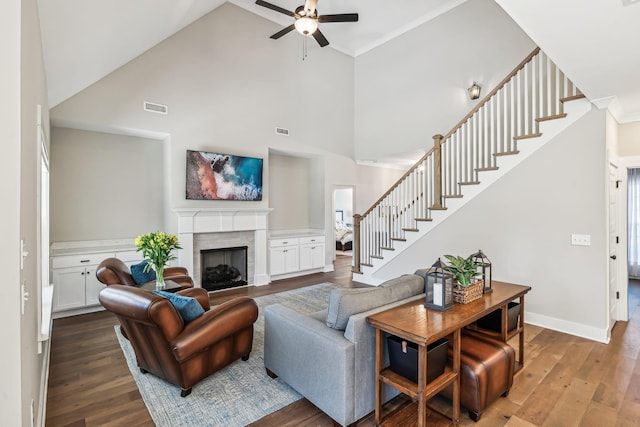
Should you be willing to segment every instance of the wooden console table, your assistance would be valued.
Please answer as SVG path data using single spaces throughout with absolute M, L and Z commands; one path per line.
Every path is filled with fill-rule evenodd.
M 524 295 L 531 289 L 530 287 L 494 281 L 492 284 L 493 292 L 477 300 L 467 304 L 455 304 L 453 308 L 443 312 L 425 308 L 422 299 L 369 316 L 367 320 L 376 329 L 376 388 L 375 421 L 378 426 L 382 420 L 382 384 L 388 384 L 414 399 L 418 399 L 418 427 L 426 426 L 427 414 L 427 401 L 433 397 L 448 385 L 453 383 L 453 409 L 452 420 L 455 425 L 459 424 L 460 412 L 460 338 L 462 329 L 484 316 L 498 309 L 502 309 L 502 330 L 501 337 L 505 341 L 510 337 L 519 334 L 519 369 L 524 365 Z M 384 333 L 393 334 L 418 345 L 418 385 L 382 366 L 382 360 L 384 340 Z M 427 345 L 443 337 L 449 337 L 453 346 L 453 363 L 451 369 L 446 368 L 444 373 L 430 383 L 426 382 L 427 364 Z M 520 316 L 519 327 L 510 333 L 507 332 L 507 313 L 508 303 L 519 298 L 520 302 Z

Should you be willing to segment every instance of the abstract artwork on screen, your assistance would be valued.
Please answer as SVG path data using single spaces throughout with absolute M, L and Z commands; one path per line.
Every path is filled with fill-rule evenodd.
M 262 200 L 262 178 L 263 160 L 259 158 L 246 157 L 200 151 L 187 150 L 186 159 L 186 198 L 193 200 L 233 200 L 256 201 Z

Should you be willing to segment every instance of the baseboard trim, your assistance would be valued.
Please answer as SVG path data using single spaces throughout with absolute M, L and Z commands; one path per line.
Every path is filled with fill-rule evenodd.
M 525 311 L 525 323 L 557 331 L 607 344 L 610 338 L 607 330 L 552 317 Z

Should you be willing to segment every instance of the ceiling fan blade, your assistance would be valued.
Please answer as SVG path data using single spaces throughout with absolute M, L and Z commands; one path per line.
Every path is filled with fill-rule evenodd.
M 276 33 L 269 37 L 272 39 L 278 39 L 286 34 L 290 32 L 295 28 L 294 24 L 288 26 Z
M 325 36 L 323 35 L 319 29 L 317 29 L 312 35 L 321 47 L 325 47 L 325 46 L 329 45 L 329 43 Z
M 347 14 L 336 14 L 322 15 L 318 17 L 318 22 L 322 23 L 335 22 L 358 22 L 358 13 L 349 13 Z
M 262 0 L 256 0 L 255 4 L 268 8 L 277 12 L 279 12 L 288 16 L 295 17 L 295 16 L 294 12 L 285 9 L 273 4 L 267 2 Z

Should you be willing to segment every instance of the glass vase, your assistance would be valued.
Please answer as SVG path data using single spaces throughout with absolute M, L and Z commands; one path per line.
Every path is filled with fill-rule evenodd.
M 156 279 L 156 290 L 163 290 L 165 287 L 164 276 L 163 278 L 164 266 L 162 265 L 156 266 L 155 267 L 155 269 L 157 278 Z

